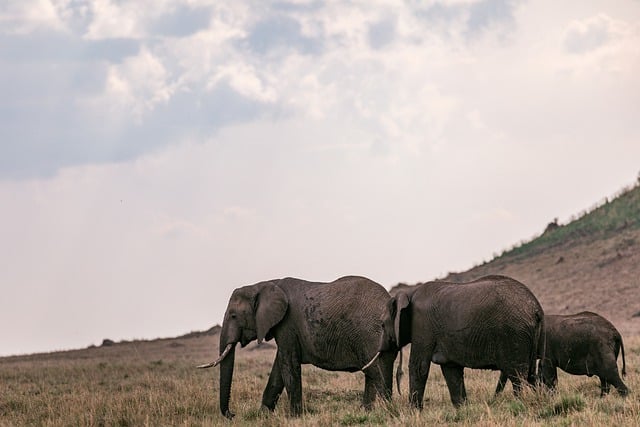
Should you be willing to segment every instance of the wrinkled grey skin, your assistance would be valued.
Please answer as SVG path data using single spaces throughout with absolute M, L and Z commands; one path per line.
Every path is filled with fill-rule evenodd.
M 228 344 L 246 346 L 249 342 L 275 339 L 278 349 L 262 399 L 262 408 L 273 411 L 281 393 L 285 387 L 289 397 L 291 415 L 300 415 L 302 411 L 301 364 L 312 364 L 325 370 L 354 372 L 360 370 L 377 352 L 377 339 L 381 333 L 380 317 L 390 294 L 380 285 L 364 277 L 347 276 L 330 283 L 317 283 L 291 278 L 262 282 L 234 290 L 227 307 L 220 335 L 220 354 Z M 392 392 L 392 370 L 397 351 L 392 348 L 380 356 L 374 365 L 365 370 L 365 384 L 363 402 L 365 408 L 370 409 L 377 393 L 389 400 Z M 234 415 L 229 409 L 229 404 L 234 364 L 234 349 L 220 363 L 220 409 L 223 415 L 231 419 Z
M 620 377 L 617 364 L 618 356 L 621 350 L 623 363 L 622 375 L 626 375 L 626 365 L 622 337 L 616 328 L 608 320 L 595 313 L 587 311 L 570 315 L 545 315 L 546 354 L 544 358 L 540 353 L 539 358 L 544 360 L 540 366 L 540 379 L 547 387 L 554 389 L 557 384 L 557 367 L 568 373 L 576 375 L 598 376 L 601 384 L 601 397 L 610 392 L 610 385 L 615 386 L 620 395 L 624 396 L 628 395 L 628 389 Z M 496 390 L 496 394 L 501 392 L 507 380 L 506 375 L 501 374 Z
M 465 367 L 498 370 L 505 372 L 514 385 L 514 393 L 519 394 L 523 378 L 533 384 L 535 380 L 535 365 L 540 337 L 544 330 L 544 313 L 538 301 L 528 288 L 516 280 L 503 276 L 487 276 L 472 282 L 459 284 L 444 282 L 430 282 L 399 292 L 389 300 L 383 319 L 383 333 L 378 349 L 384 351 L 411 344 L 409 364 L 410 388 L 410 401 L 413 406 L 421 409 L 431 362 L 439 364 L 447 384 L 453 405 L 457 407 L 466 400 L 463 372 Z

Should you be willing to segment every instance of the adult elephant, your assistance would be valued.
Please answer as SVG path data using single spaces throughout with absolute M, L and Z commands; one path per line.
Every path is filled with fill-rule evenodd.
M 356 372 L 377 352 L 377 338 L 381 332 L 380 319 L 389 295 L 382 286 L 364 277 L 347 276 L 330 283 L 311 282 L 295 278 L 267 281 L 235 289 L 228 303 L 220 335 L 220 357 L 214 362 L 199 367 L 205 368 L 220 365 L 220 410 L 225 417 L 231 418 L 235 415 L 229 410 L 231 386 L 234 367 L 235 346 L 238 342 L 243 347 L 257 338 L 258 343 L 274 338 L 277 344 L 277 354 L 262 399 L 262 407 L 273 411 L 284 387 L 289 397 L 291 414 L 300 415 L 302 410 L 301 364 L 312 364 L 325 370 Z M 365 383 L 363 401 L 365 408 L 370 409 L 377 393 L 389 400 L 392 392 L 392 371 L 397 349 L 390 348 L 371 366 L 365 370 Z
M 626 375 L 626 365 L 623 341 L 620 333 L 611 322 L 596 313 L 586 311 L 575 314 L 567 315 L 545 315 L 545 355 L 537 355 L 542 361 L 540 365 L 540 378 L 545 386 L 554 389 L 557 384 L 557 367 L 570 374 L 576 375 L 599 376 L 602 397 L 610 391 L 610 385 L 614 385 L 621 396 L 628 395 L 628 389 L 622 380 L 618 371 L 617 360 L 620 352 L 622 352 L 622 376 Z M 501 392 L 507 380 L 507 376 L 502 372 L 496 390 L 496 394 Z
M 378 351 L 384 352 L 399 348 L 411 343 L 409 365 L 410 387 L 410 401 L 413 406 L 421 409 L 431 362 L 439 364 L 448 387 L 452 404 L 457 407 L 467 400 L 463 372 L 465 367 L 503 371 L 513 383 L 515 393 L 519 394 L 522 378 L 534 384 L 536 359 L 540 337 L 544 330 L 544 316 L 543 309 L 534 295 L 525 285 L 511 278 L 503 276 L 488 276 L 468 283 L 430 282 L 411 288 L 398 291 L 388 302 L 383 319 L 383 328 Z

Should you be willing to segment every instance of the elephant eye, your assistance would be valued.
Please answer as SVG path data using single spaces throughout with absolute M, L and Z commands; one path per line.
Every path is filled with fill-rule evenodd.
M 231 313 L 230 316 L 233 320 L 234 319 L 238 316 L 234 313 Z

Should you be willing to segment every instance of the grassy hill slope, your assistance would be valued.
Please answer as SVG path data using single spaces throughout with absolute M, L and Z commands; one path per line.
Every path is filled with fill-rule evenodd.
M 566 314 L 587 310 L 598 312 L 611 320 L 625 335 L 640 335 L 640 184 L 620 191 L 613 200 L 604 202 L 565 225 L 550 224 L 542 235 L 505 252 L 491 261 L 459 273 L 450 273 L 444 280 L 467 281 L 489 274 L 503 274 L 516 278 L 529 286 L 538 297 L 547 313 Z

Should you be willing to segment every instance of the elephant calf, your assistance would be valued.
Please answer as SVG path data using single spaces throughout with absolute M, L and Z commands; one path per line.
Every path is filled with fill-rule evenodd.
M 626 364 L 622 337 L 616 328 L 607 319 L 595 313 L 586 311 L 570 315 L 545 315 L 546 355 L 540 365 L 540 376 L 543 383 L 548 387 L 554 389 L 557 384 L 557 368 L 574 375 L 598 376 L 601 384 L 601 397 L 610 391 L 610 384 L 615 387 L 621 396 L 628 395 L 628 389 L 621 379 L 618 370 L 617 359 L 621 350 L 623 363 L 622 375 L 626 375 Z M 498 393 L 503 389 L 507 379 L 502 373 L 495 392 Z
M 326 370 L 356 372 L 377 352 L 377 338 L 381 332 L 380 318 L 390 294 L 380 285 L 363 277 L 347 276 L 330 283 L 317 283 L 291 278 L 263 282 L 235 289 L 229 301 L 220 334 L 220 357 L 214 362 L 199 367 L 206 368 L 220 364 L 220 410 L 226 418 L 235 416 L 229 409 L 235 347 L 239 343 L 243 347 L 253 340 L 269 340 L 274 338 L 277 344 L 277 354 L 262 399 L 262 407 L 273 411 L 284 388 L 289 396 L 291 414 L 298 415 L 302 412 L 301 364 L 312 364 Z M 380 356 L 374 365 L 365 370 L 364 407 L 369 409 L 378 393 L 389 400 L 392 390 L 392 372 L 397 350 L 391 349 Z

